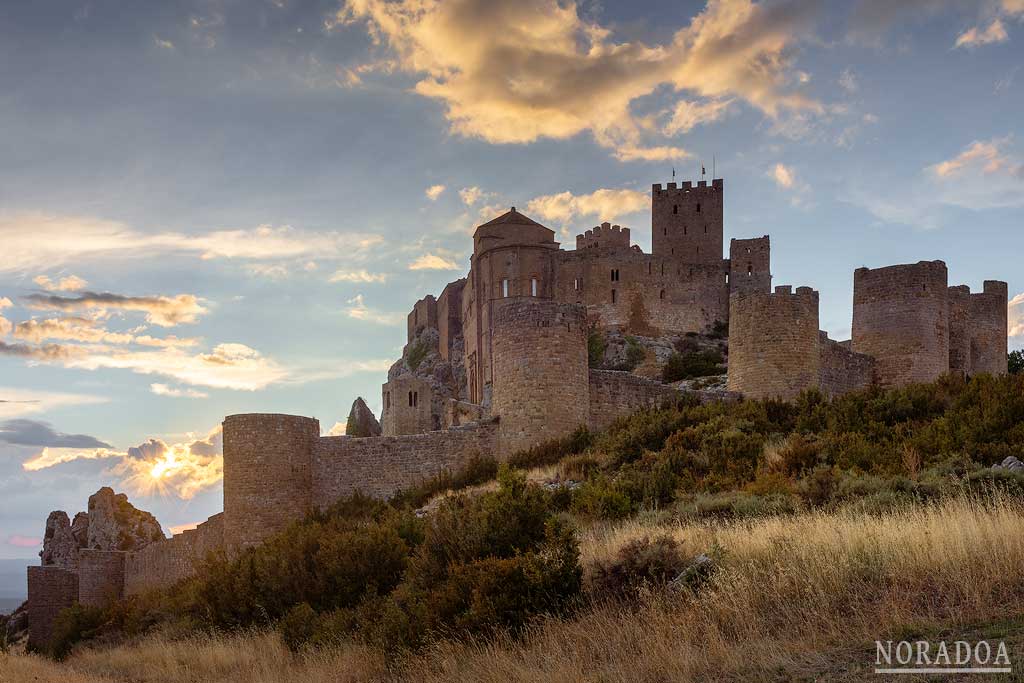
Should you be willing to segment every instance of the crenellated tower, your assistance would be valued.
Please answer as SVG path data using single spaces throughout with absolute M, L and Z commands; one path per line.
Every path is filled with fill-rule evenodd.
M 723 259 L 724 229 L 724 184 L 722 179 L 714 179 L 710 185 L 705 181 L 699 181 L 695 185 L 688 181 L 678 186 L 673 182 L 662 188 L 661 184 L 653 184 L 652 189 L 652 252 L 655 256 L 680 259 L 685 263 L 720 265 Z

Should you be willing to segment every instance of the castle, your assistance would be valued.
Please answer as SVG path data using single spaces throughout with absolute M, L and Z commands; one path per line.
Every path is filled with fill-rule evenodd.
M 931 381 L 946 373 L 1006 373 L 1008 284 L 987 280 L 981 293 L 948 284 L 946 264 L 936 261 L 855 271 L 852 340 L 835 341 L 819 328 L 819 294 L 809 287 L 772 286 L 769 236 L 731 241 L 724 259 L 724 182 L 714 181 L 652 187 L 652 253 L 631 244 L 629 229 L 605 223 L 576 237 L 576 250 L 561 250 L 553 231 L 513 209 L 475 229 L 469 275 L 416 302 L 408 317 L 406 346 L 383 386 L 380 436 L 323 436 L 315 418 L 249 413 L 223 419 L 224 510 L 192 530 L 127 552 L 113 548 L 82 548 L 74 566 L 45 565 L 28 568 L 30 642 L 44 645 L 56 612 L 77 600 L 90 605 L 170 584 L 192 573 L 195 561 L 215 549 L 235 549 L 257 544 L 307 513 L 357 491 L 383 498 L 445 470 L 454 471 L 479 453 L 500 458 L 584 426 L 599 430 L 621 415 L 668 400 L 683 390 L 630 372 L 593 369 L 588 362 L 588 333 L 617 330 L 641 337 L 673 337 L 729 328 L 728 390 L 735 396 L 791 398 L 814 387 L 830 397 L 875 384 L 887 387 Z

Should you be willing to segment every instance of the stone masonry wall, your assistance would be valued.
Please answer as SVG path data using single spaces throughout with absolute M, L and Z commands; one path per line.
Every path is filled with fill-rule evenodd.
M 901 386 L 910 383 L 932 382 L 950 369 L 950 341 L 947 270 L 943 261 L 923 261 L 916 264 L 899 265 L 876 269 L 859 268 L 854 273 L 854 296 L 852 350 L 876 358 L 878 382 L 884 387 Z
M 755 291 L 767 293 L 771 291 L 770 251 L 770 237 L 766 235 L 760 238 L 744 239 L 732 239 L 730 243 L 730 267 L 729 288 L 730 292 L 747 291 Z
M 322 437 L 316 442 L 313 455 L 313 504 L 321 509 L 356 491 L 379 498 L 385 498 L 444 471 L 457 472 L 474 456 L 492 456 L 496 450 L 497 425 L 492 421 L 459 426 L 449 430 L 403 436 L 358 438 L 344 436 Z
M 493 383 L 492 406 L 493 414 L 499 416 L 499 456 L 504 457 L 545 440 L 564 436 L 589 421 L 589 383 L 586 312 L 581 306 L 531 298 L 508 299 L 495 307 L 492 333 Z
M 630 245 L 630 230 L 617 225 L 611 225 L 607 221 L 580 235 L 576 235 L 576 250 L 592 248 L 605 248 L 628 249 Z
M 829 339 L 826 332 L 821 331 L 819 335 L 820 370 L 820 389 L 827 397 L 835 397 L 849 392 L 866 388 L 874 383 L 875 362 L 872 357 L 856 353 L 840 342 Z
M 984 292 L 970 295 L 969 310 L 970 352 L 970 374 L 989 373 L 995 375 L 1005 375 L 1008 371 L 1007 355 L 1008 351 L 1008 286 L 1006 282 L 996 281 L 984 281 Z
M 78 600 L 83 606 L 104 607 L 123 596 L 126 553 L 122 551 L 112 551 L 89 549 L 80 549 L 79 554 L 79 595 Z
M 208 554 L 225 548 L 224 531 L 224 513 L 218 513 L 191 530 L 187 530 L 167 540 L 153 544 L 136 552 L 128 553 L 125 559 L 124 580 L 126 595 L 134 595 L 151 589 L 166 587 L 192 574 L 197 563 L 202 561 Z
M 434 295 L 428 295 L 415 303 L 413 309 L 407 316 L 407 342 L 410 343 L 415 339 L 421 329 L 425 327 L 438 328 L 438 316 L 437 303 Z
M 791 400 L 804 390 L 819 386 L 820 374 L 818 293 L 809 287 L 801 287 L 793 294 L 789 286 L 776 287 L 774 294 L 750 292 L 731 295 L 730 321 L 728 389 L 755 398 L 773 397 Z
M 645 408 L 656 407 L 678 395 L 678 391 L 671 387 L 656 381 L 637 376 L 629 372 L 589 370 L 590 415 L 588 426 L 591 430 L 603 430 L 617 418 Z
M 78 574 L 72 571 L 52 566 L 28 566 L 27 571 L 28 594 L 29 648 L 44 648 L 49 644 L 52 634 L 53 621 L 61 610 L 71 606 L 77 601 L 79 592 Z
M 971 373 L 971 345 L 970 312 L 971 295 L 969 287 L 961 285 L 948 288 L 947 296 L 948 300 L 949 330 L 949 371 L 963 376 Z
M 664 190 L 660 184 L 652 185 L 652 252 L 655 256 L 682 258 L 685 262 L 715 264 L 723 260 L 724 206 L 724 182 L 716 178 L 709 187 L 705 180 L 694 184 L 685 181 L 679 188 L 675 183 L 668 183 Z
M 396 377 L 382 386 L 382 401 L 383 409 L 381 419 L 382 433 L 387 436 L 421 433 L 435 430 L 441 427 L 432 410 L 433 393 L 431 385 L 426 379 L 409 374 Z
M 224 535 L 227 546 L 257 544 L 270 535 L 282 529 L 292 521 L 303 517 L 311 507 L 312 475 L 312 453 L 314 444 L 320 436 L 319 422 L 311 418 L 277 414 L 244 414 L 225 417 L 223 425 L 224 495 Z

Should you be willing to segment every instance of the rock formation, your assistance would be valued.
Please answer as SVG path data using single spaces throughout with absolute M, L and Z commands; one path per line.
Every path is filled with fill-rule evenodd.
M 382 432 L 380 424 L 362 397 L 358 397 L 353 404 L 347 420 L 346 429 L 346 435 L 356 437 L 373 437 L 380 436 Z

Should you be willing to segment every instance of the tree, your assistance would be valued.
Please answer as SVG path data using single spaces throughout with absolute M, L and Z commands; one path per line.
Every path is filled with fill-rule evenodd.
M 1009 352 L 1008 357 L 1008 366 L 1010 374 L 1017 374 L 1024 373 L 1024 351 L 1020 350 Z

